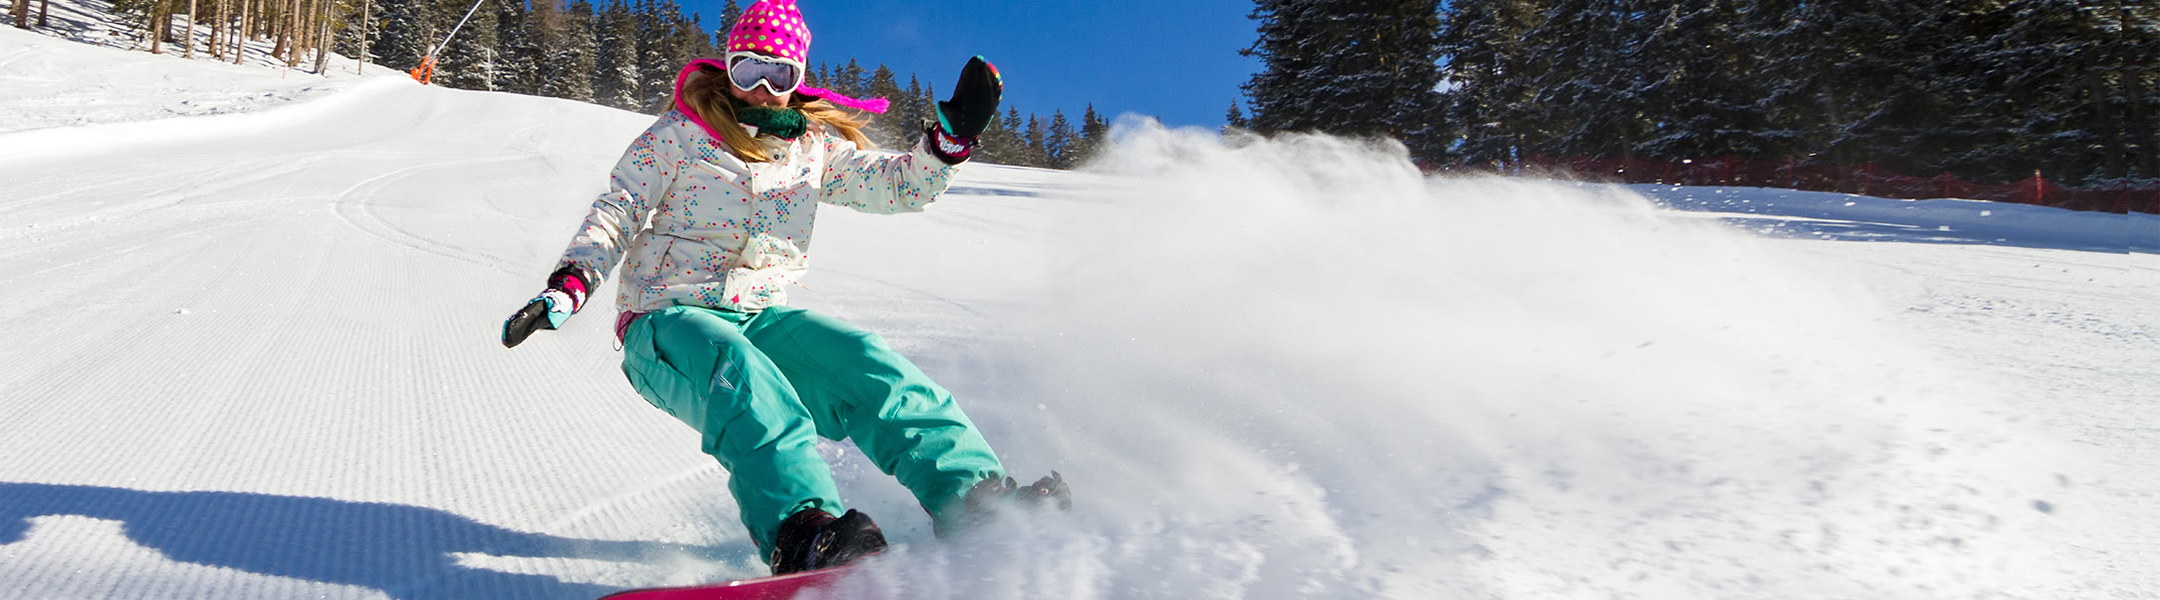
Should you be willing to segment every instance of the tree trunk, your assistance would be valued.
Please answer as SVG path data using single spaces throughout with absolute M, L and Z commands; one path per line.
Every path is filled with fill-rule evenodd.
M 369 56 L 368 39 L 367 35 L 371 24 L 371 0 L 363 0 L 363 14 L 359 28 L 360 32 L 359 39 L 359 55 L 356 59 L 356 74 L 364 74 L 364 66 Z
M 285 69 L 292 69 L 292 65 L 300 60 L 300 0 L 285 0 L 285 56 Z
M 185 49 L 183 53 L 183 58 L 192 58 L 195 27 L 196 25 L 196 11 L 198 7 L 198 0 L 189 0 L 189 5 L 187 23 L 184 36 Z
M 10 10 L 10 15 L 12 18 L 14 26 L 23 29 L 28 29 L 29 0 L 14 0 Z
M 240 11 L 239 20 L 235 28 L 238 38 L 233 45 L 234 55 L 233 61 L 235 65 L 243 63 L 247 43 L 252 32 L 252 22 L 250 18 L 251 0 L 237 0 L 240 4 Z
M 164 37 L 164 29 L 169 26 L 169 15 L 165 14 L 161 5 L 154 5 L 149 9 L 150 19 L 148 27 L 151 44 L 150 51 L 155 54 L 161 54 L 162 44 Z M 22 0 L 26 5 L 28 0 Z
M 217 60 L 222 60 L 224 56 L 223 51 L 223 37 L 226 31 L 226 5 L 224 0 L 213 0 L 216 4 L 212 11 L 213 15 L 212 31 L 210 36 L 208 50 L 212 57 Z
M 319 20 L 319 30 L 315 72 L 319 75 L 326 75 L 328 50 L 333 46 L 334 32 L 331 26 L 333 3 L 329 0 L 321 0 L 322 11 Z
M 49 27 L 49 10 L 50 0 L 41 0 L 39 12 L 38 27 L 42 28 Z M 20 3 L 27 5 L 28 0 L 16 0 Z

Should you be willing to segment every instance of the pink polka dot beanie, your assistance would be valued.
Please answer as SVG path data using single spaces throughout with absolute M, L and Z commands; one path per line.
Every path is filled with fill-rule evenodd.
M 729 31 L 725 52 L 752 52 L 770 57 L 786 59 L 807 65 L 807 51 L 811 41 L 811 35 L 794 0 L 760 0 L 746 9 Z
M 795 0 L 758 0 L 744 11 L 729 31 L 725 51 L 729 53 L 748 52 L 770 57 L 794 61 L 804 69 L 808 68 L 807 54 L 812 37 Z M 858 100 L 832 91 L 805 85 L 797 88 L 797 92 L 841 106 L 881 114 L 889 108 L 889 100 L 881 98 Z M 687 65 L 685 74 L 696 65 L 694 60 L 692 65 Z

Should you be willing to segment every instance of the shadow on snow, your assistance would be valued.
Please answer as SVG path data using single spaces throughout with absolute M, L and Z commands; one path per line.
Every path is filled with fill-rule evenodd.
M 550 576 L 501 572 L 459 565 L 454 552 L 514 557 L 569 558 L 644 563 L 685 556 L 706 560 L 744 561 L 746 549 L 721 549 L 647 542 L 583 540 L 509 530 L 440 510 L 413 506 L 230 492 L 153 492 L 103 487 L 0 482 L 0 545 L 23 541 L 34 517 L 72 515 L 123 522 L 127 538 L 177 561 L 318 582 L 369 587 L 403 600 L 448 600 L 454 598 L 597 598 L 620 588 L 563 581 Z

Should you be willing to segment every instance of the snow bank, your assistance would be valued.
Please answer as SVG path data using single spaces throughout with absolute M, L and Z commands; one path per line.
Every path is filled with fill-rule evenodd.
M 1697 187 L 1646 184 L 1626 186 L 1666 206 L 1681 210 L 1721 213 L 1738 224 L 1763 235 L 1841 240 L 1979 244 L 2116 252 L 2150 252 L 2160 241 L 2153 215 L 2129 215 L 2066 210 L 2020 204 L 1961 199 L 1897 200 L 1838 193 L 1756 188 Z

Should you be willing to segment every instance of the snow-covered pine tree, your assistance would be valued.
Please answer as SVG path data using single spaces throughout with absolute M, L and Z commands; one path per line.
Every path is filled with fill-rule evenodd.
M 497 4 L 497 22 L 500 74 L 495 80 L 496 90 L 530 95 L 538 93 L 538 72 L 541 58 L 533 16 L 523 0 L 507 0 Z
M 1447 64 L 1442 75 L 1454 87 L 1443 97 L 1447 122 L 1452 123 L 1460 140 L 1455 150 L 1458 163 L 1506 163 L 1526 158 L 1526 146 L 1539 128 L 1534 121 L 1536 95 L 1531 83 L 1544 60 L 1524 40 L 1528 32 L 1540 26 L 1544 15 L 1531 0 L 1449 0 L 1439 36 L 1439 49 Z
M 378 23 L 375 37 L 370 42 L 370 53 L 378 64 L 398 70 L 409 70 L 419 66 L 433 41 L 429 39 L 435 31 L 430 14 L 433 2 L 429 0 L 377 0 L 376 6 Z
M 1765 96 L 1759 102 L 1774 129 L 1791 132 L 1796 146 L 1786 154 L 1832 164 L 1864 164 L 1891 159 L 1885 150 L 1905 145 L 1898 130 L 1932 128 L 1944 118 L 1938 101 L 1926 86 L 1914 87 L 1936 78 L 1939 48 L 1925 47 L 1941 38 L 1925 33 L 1927 27 L 1940 27 L 1939 21 L 1928 15 L 1938 9 L 1934 5 L 1903 0 L 1777 0 L 1759 3 L 1752 21 L 1754 54 L 1762 61 L 1755 71 Z
M 490 7 L 473 8 L 468 4 L 456 15 L 462 19 L 462 10 L 471 10 L 472 15 L 457 32 L 446 47 L 438 51 L 438 67 L 434 82 L 448 87 L 473 90 L 498 91 L 497 78 L 501 76 L 499 28 L 496 22 L 498 12 Z M 454 0 L 445 6 L 462 3 Z M 490 0 L 498 3 L 506 0 Z
M 337 4 L 339 18 L 342 26 L 332 45 L 332 51 L 353 59 L 361 58 L 361 42 L 375 36 L 372 25 L 375 9 L 373 0 L 359 0 Z M 212 29 L 209 51 L 216 57 L 223 58 L 223 31 L 227 24 L 226 12 L 228 1 L 217 1 L 209 4 L 211 8 L 207 16 Z
M 1523 107 L 1524 144 L 1531 153 L 1575 157 L 1628 157 L 1650 127 L 1640 98 L 1634 94 L 1641 79 L 1649 75 L 1639 64 L 1638 50 L 1649 33 L 1644 25 L 1647 7 L 1642 0 L 1553 0 L 1544 6 L 1542 15 L 1524 37 L 1535 55 L 1548 59 L 1527 85 L 1536 100 Z
M 596 32 L 597 55 L 595 59 L 594 92 L 597 103 L 625 110 L 640 110 L 642 97 L 637 62 L 638 56 L 635 25 L 628 7 L 623 0 L 611 0 L 599 18 L 599 28 Z
M 736 0 L 726 0 L 715 29 L 716 38 L 715 47 L 725 48 L 725 41 L 724 37 L 742 13 L 742 9 Z
M 643 93 L 641 113 L 658 114 L 671 108 L 673 82 L 682 64 L 675 60 L 675 53 L 668 42 L 672 40 L 679 14 L 672 0 L 657 2 L 653 0 L 637 0 L 633 12 L 637 25 L 639 48 L 639 71 Z
M 1677 0 L 1660 4 L 1649 14 L 1657 26 L 1641 47 L 1641 63 L 1652 70 L 1634 89 L 1653 128 L 1635 148 L 1641 155 L 1669 159 L 1705 159 L 1730 155 L 1752 158 L 1780 156 L 1794 144 L 1770 126 L 1764 109 L 1757 104 L 1766 94 L 1753 74 L 1755 53 L 1745 45 L 1745 19 L 1737 0 Z
M 573 0 L 562 6 L 555 16 L 557 23 L 549 40 L 553 45 L 543 66 L 543 95 L 591 103 L 594 99 L 592 82 L 597 52 L 594 39 L 592 6 L 585 0 Z M 539 2 L 552 2 L 558 0 L 535 0 Z
M 2013 110 L 2004 110 L 2004 104 L 2025 93 L 2004 88 L 2009 73 L 2001 72 L 2000 51 L 1984 45 L 1993 33 L 2013 28 L 2012 15 L 1997 0 L 1946 0 L 1921 10 L 1904 13 L 1900 46 L 1912 51 L 1889 80 L 1889 89 L 1864 118 L 1848 125 L 1874 155 L 1868 163 L 1892 172 L 1921 175 L 1951 172 L 1969 180 L 1996 183 L 2026 178 L 2034 165 L 2015 165 L 2016 148 L 2027 146 Z M 2023 172 L 2017 175 L 1988 172 L 2003 169 Z
M 2112 66 L 2112 77 L 2122 88 L 2125 115 L 2129 123 L 2127 138 L 2134 144 L 2129 149 L 2131 178 L 2160 183 L 2160 66 L 2156 66 L 2153 57 L 2160 56 L 2160 2 L 2124 0 L 2104 0 L 2100 3 L 2102 19 L 2108 21 L 2118 43 L 2108 63 Z
M 700 15 L 693 12 L 689 19 L 681 21 L 682 27 L 677 30 L 677 67 L 688 63 L 688 61 L 700 57 L 717 56 L 723 46 L 715 46 L 712 37 L 708 35 L 703 27 Z
M 2151 125 L 2132 118 L 2131 83 L 2137 70 L 2151 71 L 2151 56 L 2138 58 L 2121 55 L 2125 43 L 2121 8 L 2107 3 L 2079 0 L 2011 0 L 2002 4 L 2002 14 L 1987 22 L 2000 25 L 1985 40 L 1977 62 L 2001 78 L 1983 102 L 1982 122 L 1998 123 L 2011 132 L 1998 143 L 1977 147 L 1978 152 L 1953 158 L 1953 173 L 1966 169 L 1993 175 L 1996 180 L 2021 178 L 2027 168 L 2040 168 L 2060 183 L 2114 181 L 2132 177 L 2144 159 L 2138 148 L 2150 144 L 2150 137 L 2133 139 L 2138 130 L 2151 130 Z M 1973 58 L 1972 53 L 1959 53 L 1958 60 Z
M 1440 0 L 1259 0 L 1251 17 L 1259 22 L 1259 41 L 1240 53 L 1261 59 L 1264 69 L 1249 80 L 1244 88 L 1252 101 L 1251 127 L 1258 132 L 1313 131 L 1355 136 L 1384 136 L 1402 140 L 1420 158 L 1437 159 L 1447 146 L 1438 109 L 1440 100 L 1435 89 L 1441 80 L 1437 59 Z

